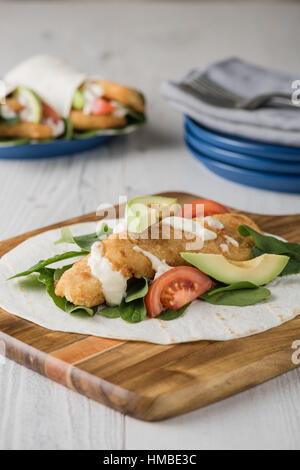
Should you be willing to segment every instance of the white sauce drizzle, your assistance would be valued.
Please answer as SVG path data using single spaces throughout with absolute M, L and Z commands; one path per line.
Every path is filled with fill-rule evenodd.
M 43 120 L 43 124 L 49 125 L 51 128 L 53 137 L 57 137 L 64 133 L 65 128 L 65 125 L 63 120 L 60 120 L 56 122 L 54 122 L 54 120 L 50 118 Z
M 85 104 L 83 110 L 84 114 L 91 114 L 93 106 L 96 97 L 97 98 L 103 96 L 104 93 L 102 87 L 98 84 L 91 81 L 87 81 L 84 85 L 82 91 L 83 95 L 85 99 Z
M 217 238 L 217 234 L 214 232 L 207 229 L 200 223 L 191 219 L 189 219 L 178 217 L 168 217 L 162 220 L 162 224 L 169 225 L 173 227 L 174 229 L 183 231 L 188 232 L 193 234 L 204 241 L 213 240 Z
M 224 229 L 224 225 L 216 218 L 211 216 L 206 216 L 204 219 L 210 227 L 217 229 Z
M 141 252 L 145 256 L 151 261 L 153 270 L 156 272 L 155 278 L 153 279 L 156 279 L 165 272 L 173 268 L 164 261 L 166 260 L 161 260 L 151 253 L 142 249 L 138 246 L 134 246 L 133 249 L 138 252 Z
M 2 104 L 4 105 L 0 106 L 0 115 L 5 119 L 12 119 L 16 117 L 17 115 L 17 113 L 10 108 L 6 104 Z
M 120 305 L 121 302 L 126 293 L 128 279 L 119 272 L 112 269 L 112 265 L 108 259 L 102 255 L 102 243 L 97 242 L 92 245 L 91 254 L 88 259 L 88 263 L 92 273 L 101 283 L 103 291 L 104 296 L 107 304 L 113 306 Z
M 225 237 L 228 243 L 229 243 L 235 246 L 235 247 L 239 247 L 239 243 L 234 239 L 231 237 L 227 235 L 225 235 Z
M 229 248 L 227 244 L 220 244 L 220 247 L 223 252 L 228 252 L 229 250 Z

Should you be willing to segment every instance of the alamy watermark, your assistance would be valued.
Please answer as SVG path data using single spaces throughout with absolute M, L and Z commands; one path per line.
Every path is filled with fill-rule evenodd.
M 291 100 L 294 105 L 299 106 L 300 106 L 300 78 L 299 80 L 295 80 L 292 84 L 292 89 L 294 90 L 292 93 Z
M 126 212 L 127 196 L 119 196 L 119 210 L 113 205 L 109 203 L 103 203 L 99 205 L 96 212 L 97 216 L 101 218 L 97 226 L 97 232 L 100 233 L 105 222 L 109 226 L 110 220 L 114 221 L 115 232 L 119 234 L 119 239 L 126 239 L 129 237 L 133 237 L 141 239 L 162 240 L 178 240 L 185 239 L 187 251 L 201 249 L 211 229 L 205 228 L 204 204 L 186 204 L 182 205 L 175 203 L 170 205 L 157 202 L 144 203 L 139 201 L 130 204 L 130 210 Z M 214 236 L 213 232 L 209 235 Z
M 295 340 L 297 341 L 294 341 L 291 347 L 294 351 L 295 350 L 293 354 L 292 355 L 292 363 L 295 365 L 300 365 L 300 340 Z

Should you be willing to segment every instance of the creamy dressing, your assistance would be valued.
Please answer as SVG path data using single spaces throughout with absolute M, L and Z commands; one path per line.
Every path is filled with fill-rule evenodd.
M 114 112 L 113 110 L 113 115 L 117 117 L 122 118 L 126 116 L 127 114 L 127 109 L 120 103 L 116 101 L 111 101 L 111 103 L 115 108 Z
M 204 241 L 213 240 L 217 238 L 217 234 L 214 232 L 205 228 L 202 224 L 198 222 L 193 220 L 180 217 L 168 217 L 162 220 L 162 224 L 172 226 L 175 230 L 179 230 L 191 233 L 198 237 Z
M 223 252 L 226 253 L 229 251 L 229 248 L 227 244 L 220 244 L 220 247 Z
M 141 252 L 145 256 L 151 261 L 153 270 L 156 272 L 154 279 L 156 279 L 165 272 L 173 268 L 164 261 L 166 260 L 161 260 L 151 253 L 142 249 L 138 246 L 134 246 L 133 249 L 138 252 Z
M 101 97 L 104 93 L 102 87 L 98 84 L 95 83 L 91 81 L 87 81 L 84 85 L 82 91 L 83 95 L 85 99 L 85 102 L 83 110 L 84 114 L 91 114 L 93 106 L 95 99 Z
M 116 306 L 120 304 L 126 293 L 128 278 L 124 276 L 118 271 L 113 270 L 112 264 L 110 262 L 106 257 L 102 256 L 102 245 L 99 241 L 92 245 L 91 254 L 88 259 L 88 263 L 92 273 L 101 283 L 104 296 L 107 304 L 111 306 Z
M 10 108 L 6 104 L 2 104 L 4 105 L 0 106 L 0 114 L 2 118 L 7 120 L 15 118 L 17 115 L 17 113 Z
M 206 221 L 208 225 L 209 226 L 216 229 L 224 229 L 224 225 L 216 218 L 211 216 L 206 216 L 204 219 L 204 221 Z
M 58 122 L 54 122 L 54 120 L 50 118 L 43 120 L 43 124 L 49 125 L 51 128 L 53 137 L 57 137 L 63 134 L 65 129 L 65 125 L 63 120 L 59 120 Z
M 239 243 L 234 239 L 231 237 L 227 235 L 225 235 L 225 237 L 228 243 L 229 243 L 235 246 L 235 247 L 239 247 Z

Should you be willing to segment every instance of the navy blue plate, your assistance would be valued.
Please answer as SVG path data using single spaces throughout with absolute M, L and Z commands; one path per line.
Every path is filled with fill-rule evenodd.
M 93 137 L 81 139 L 63 140 L 56 140 L 52 142 L 38 143 L 33 143 L 24 145 L 0 146 L 0 159 L 31 159 L 48 158 L 62 156 L 67 156 L 89 150 L 107 143 L 113 136 L 93 136 Z
M 300 162 L 281 162 L 278 160 L 264 159 L 237 153 L 211 145 L 195 136 L 190 130 L 186 129 L 185 137 L 188 144 L 189 144 L 196 150 L 206 156 L 221 162 L 236 166 L 242 168 L 259 171 L 293 175 L 300 175 Z
M 185 120 L 186 126 L 194 135 L 210 144 L 235 152 L 237 152 L 258 157 L 268 158 L 287 161 L 300 161 L 300 148 L 275 145 L 260 142 L 241 138 L 216 132 L 203 127 L 188 117 L 186 115 Z
M 191 153 L 209 169 L 214 173 L 224 178 L 244 185 L 272 191 L 291 193 L 300 193 L 300 176 L 290 176 L 286 175 L 282 176 L 274 173 L 265 173 L 244 169 L 231 165 L 226 164 L 212 159 L 205 156 L 192 147 L 187 141 L 186 144 Z

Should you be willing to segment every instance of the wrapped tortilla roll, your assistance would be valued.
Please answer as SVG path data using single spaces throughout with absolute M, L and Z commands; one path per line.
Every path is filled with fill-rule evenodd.
M 22 66 L 20 71 L 16 70 L 11 72 L 6 76 L 5 80 L 7 84 L 7 92 L 5 98 L 0 106 L 0 137 L 8 140 L 21 138 L 25 138 L 37 140 L 49 139 L 58 137 L 64 134 L 65 130 L 65 124 L 59 113 L 50 105 L 48 101 L 39 94 L 36 90 L 34 80 L 27 80 L 26 74 L 22 74 Z
M 62 117 L 70 120 L 75 131 L 94 131 L 108 129 L 119 129 L 135 123 L 143 123 L 145 119 L 145 102 L 142 94 L 136 90 L 111 82 L 104 80 L 88 78 L 86 74 L 79 71 L 63 60 L 45 55 L 38 55 L 23 62 L 6 75 L 5 80 L 11 87 L 24 86 L 34 90 L 36 94 Z

